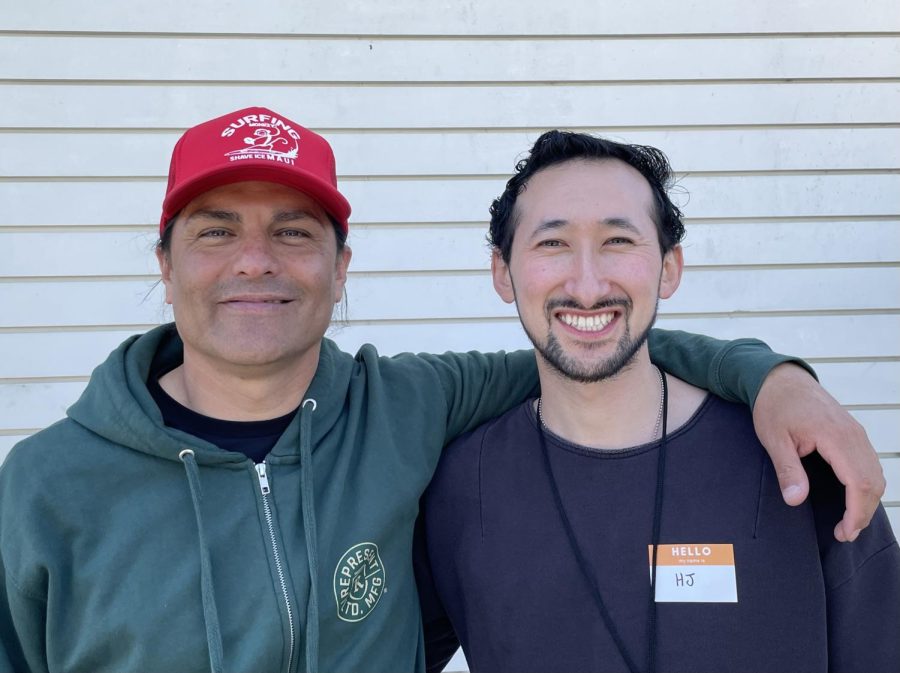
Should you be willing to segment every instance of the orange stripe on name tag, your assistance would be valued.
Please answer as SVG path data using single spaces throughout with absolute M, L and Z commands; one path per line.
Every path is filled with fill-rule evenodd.
M 659 544 L 657 554 L 657 566 L 679 566 L 702 565 L 735 566 L 733 544 Z M 648 549 L 650 561 L 652 564 L 652 545 L 648 545 Z

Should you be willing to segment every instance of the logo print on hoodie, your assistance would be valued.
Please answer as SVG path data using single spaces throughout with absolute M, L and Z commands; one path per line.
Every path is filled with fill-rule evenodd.
M 336 567 L 334 577 L 334 589 L 338 618 L 348 622 L 357 622 L 363 620 L 375 607 L 383 594 L 385 585 L 385 573 L 376 543 L 370 542 L 363 542 L 353 546 L 344 553 Z

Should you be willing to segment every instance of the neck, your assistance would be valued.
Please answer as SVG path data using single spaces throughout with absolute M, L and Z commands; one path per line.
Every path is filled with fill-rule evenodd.
M 562 377 L 539 358 L 539 369 L 542 393 L 541 410 L 545 426 L 554 433 L 573 443 L 600 449 L 619 449 L 639 445 L 657 439 L 659 435 L 655 430 L 661 404 L 661 385 L 656 368 L 650 362 L 646 344 L 638 353 L 630 366 L 622 370 L 614 377 L 594 383 L 579 383 Z
M 222 367 L 220 363 L 212 362 L 192 352 L 186 346 L 183 364 L 160 378 L 159 382 L 164 391 L 179 403 L 195 412 L 218 419 L 240 421 L 265 420 L 285 415 L 298 407 L 309 387 L 318 365 L 319 347 L 293 367 L 279 363 L 262 367 L 234 365 Z

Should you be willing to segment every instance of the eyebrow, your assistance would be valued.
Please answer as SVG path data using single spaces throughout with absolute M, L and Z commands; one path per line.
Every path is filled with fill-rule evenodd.
M 207 218 L 215 220 L 234 222 L 240 222 L 241 220 L 240 215 L 233 211 L 209 209 L 200 209 L 187 216 L 186 223 L 196 218 Z
M 295 221 L 295 220 L 310 219 L 320 223 L 322 223 L 322 217 L 321 217 L 312 211 L 305 209 L 299 209 L 295 210 L 278 212 L 273 219 L 273 222 L 279 223 Z
M 213 209 L 202 209 L 202 208 L 189 215 L 186 221 L 190 221 L 196 218 L 200 219 L 205 218 L 221 221 L 240 223 L 242 219 L 239 213 L 232 211 Z M 272 218 L 272 222 L 279 223 L 290 222 L 298 220 L 310 219 L 321 223 L 321 218 L 311 211 L 306 209 L 296 209 L 298 210 L 280 211 Z
M 635 234 L 641 234 L 640 230 L 627 218 L 621 217 L 611 217 L 599 221 L 599 224 L 628 231 Z M 567 220 L 563 219 L 552 219 L 541 222 L 531 235 L 532 239 L 545 232 L 562 228 L 571 223 Z
M 637 226 L 636 226 L 627 218 L 613 217 L 615 218 L 608 218 L 602 221 L 604 225 L 625 230 L 635 234 L 640 235 L 641 233 Z

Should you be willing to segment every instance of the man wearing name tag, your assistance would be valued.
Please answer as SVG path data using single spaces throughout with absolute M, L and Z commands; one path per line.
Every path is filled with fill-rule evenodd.
M 621 144 L 585 135 L 551 131 L 540 137 L 492 208 L 493 284 L 504 301 L 514 303 L 537 353 L 542 393 L 448 446 L 424 499 L 424 535 L 419 566 L 429 670 L 440 670 L 460 641 L 472 671 L 900 671 L 900 551 L 882 507 L 854 543 L 836 542 L 831 530 L 842 515 L 843 488 L 820 457 L 811 455 L 805 463 L 812 482 L 812 500 L 795 509 L 784 505 L 773 468 L 755 434 L 750 411 L 666 373 L 652 362 L 646 342 L 659 302 L 676 292 L 683 270 L 681 213 L 666 194 L 673 177 L 665 155 L 653 148 Z

